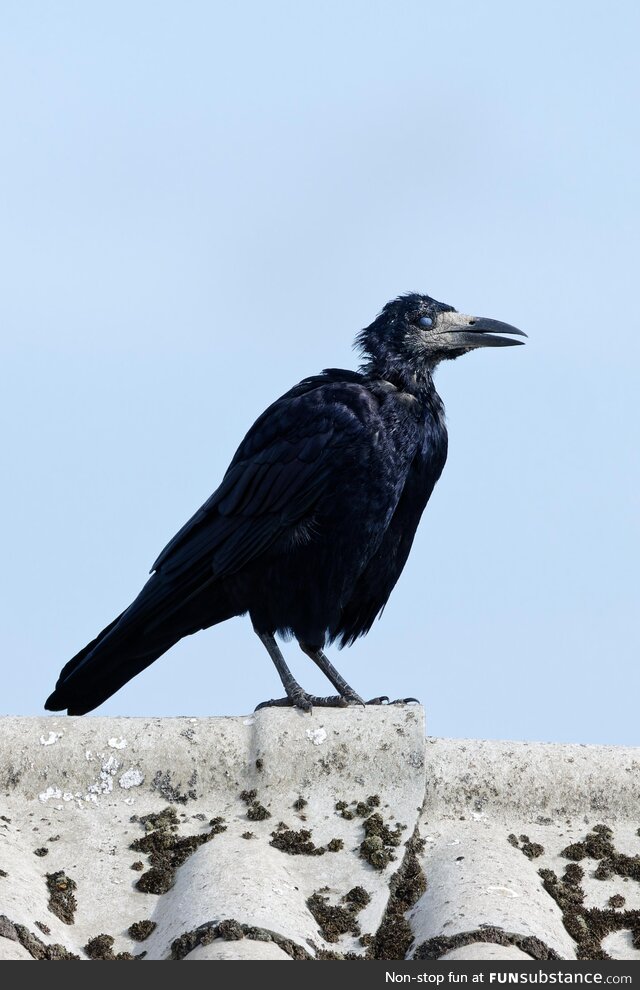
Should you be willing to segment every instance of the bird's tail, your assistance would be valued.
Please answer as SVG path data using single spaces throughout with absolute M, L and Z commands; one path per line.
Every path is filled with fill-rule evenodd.
M 54 690 L 45 703 L 45 709 L 52 711 L 67 710 L 68 715 L 83 715 L 97 707 L 163 654 L 181 638 L 229 617 L 233 613 L 222 598 L 212 593 L 211 587 L 200 588 L 193 594 L 180 597 L 177 606 L 175 590 L 160 574 L 154 574 L 131 605 L 63 667 Z

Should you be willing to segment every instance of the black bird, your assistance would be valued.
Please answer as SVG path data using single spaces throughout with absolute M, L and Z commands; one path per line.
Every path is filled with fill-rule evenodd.
M 287 697 L 267 704 L 292 705 L 307 711 L 314 705 L 344 705 L 363 702 L 326 658 L 322 647 L 336 639 L 342 647 L 367 633 L 384 606 L 406 562 L 420 518 L 445 463 L 448 445 L 443 405 L 431 379 L 436 365 L 480 347 L 519 344 L 506 335 L 527 336 L 512 326 L 495 320 L 465 316 L 425 295 L 408 294 L 391 301 L 355 341 L 364 356 L 359 372 L 331 368 L 298 384 L 269 407 L 247 432 L 219 487 L 162 551 L 152 568 L 152 575 L 134 602 L 64 667 L 45 708 L 78 716 L 94 709 L 183 637 L 246 612 L 280 675 Z M 292 677 L 274 635 L 293 636 L 339 693 L 323 699 L 308 695 Z

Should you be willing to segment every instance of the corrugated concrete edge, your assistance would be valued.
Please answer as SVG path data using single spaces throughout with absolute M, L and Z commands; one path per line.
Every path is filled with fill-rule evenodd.
M 302 712 L 268 708 L 246 717 L 200 719 L 0 718 L 0 959 L 142 957 L 146 959 L 289 958 L 575 958 L 607 953 L 619 958 L 640 958 L 640 750 L 631 748 L 424 738 L 424 710 L 411 706 Z

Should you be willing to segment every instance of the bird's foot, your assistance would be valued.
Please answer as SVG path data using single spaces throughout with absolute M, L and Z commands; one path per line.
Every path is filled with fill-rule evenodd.
M 292 691 L 291 696 L 265 701 L 257 705 L 254 711 L 258 711 L 264 708 L 271 707 L 294 707 L 306 712 L 311 712 L 314 703 L 317 703 L 317 699 L 300 689 L 300 691 Z
M 417 699 L 413 698 L 397 699 L 389 702 L 389 696 L 379 696 L 364 702 L 356 692 L 351 689 L 342 695 L 337 695 L 322 697 L 311 695 L 301 689 L 297 691 L 292 689 L 291 695 L 280 699 L 273 699 L 258 704 L 254 710 L 256 711 L 269 707 L 294 707 L 306 712 L 312 712 L 313 707 L 329 707 L 342 708 L 360 705 L 365 706 L 400 705 L 411 703 L 419 703 Z
M 263 702 L 256 706 L 255 711 L 268 707 L 295 707 L 306 712 L 311 712 L 314 707 L 332 707 L 341 708 L 359 705 L 364 707 L 365 703 L 356 692 L 351 689 L 342 695 L 337 695 L 322 697 L 311 695 L 300 689 L 300 691 L 292 691 L 290 696 Z M 371 703 L 379 703 L 379 699 L 374 699 Z

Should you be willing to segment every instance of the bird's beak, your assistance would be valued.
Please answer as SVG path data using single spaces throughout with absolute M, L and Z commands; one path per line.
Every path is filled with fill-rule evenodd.
M 469 348 L 505 346 L 524 344 L 523 340 L 514 340 L 505 335 L 515 335 L 521 337 L 528 337 L 524 332 L 506 323 L 488 318 L 480 318 L 452 312 L 441 313 L 435 333 L 446 335 L 458 346 Z

